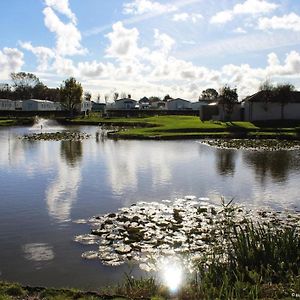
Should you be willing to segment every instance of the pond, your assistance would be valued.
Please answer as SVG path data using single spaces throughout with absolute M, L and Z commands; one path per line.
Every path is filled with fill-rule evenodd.
M 110 140 L 97 133 L 100 129 L 96 127 L 72 127 L 66 128 L 44 124 L 42 130 L 38 125 L 32 128 L 24 127 L 4 128 L 0 130 L 0 280 L 17 281 L 24 284 L 62 287 L 73 287 L 94 289 L 123 280 L 125 272 L 140 275 L 144 274 L 138 267 L 131 265 L 113 266 L 105 266 L 98 260 L 86 260 L 81 257 L 82 252 L 91 250 L 90 246 L 74 242 L 75 236 L 89 232 L 90 228 L 87 224 L 79 224 L 78 220 L 90 218 L 95 215 L 117 212 L 119 208 L 128 207 L 140 201 L 164 203 L 163 200 L 174 201 L 187 195 L 194 195 L 207 198 L 216 203 L 224 196 L 228 200 L 234 198 L 234 202 L 257 207 L 267 206 L 279 211 L 287 209 L 300 210 L 299 184 L 300 178 L 300 150 L 261 151 L 224 149 L 215 148 L 194 140 L 172 141 L 134 141 Z M 86 132 L 91 137 L 80 140 L 41 140 L 19 139 L 25 134 L 65 130 Z

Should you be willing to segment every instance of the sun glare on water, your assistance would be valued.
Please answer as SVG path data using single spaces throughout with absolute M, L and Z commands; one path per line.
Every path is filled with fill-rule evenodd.
M 162 282 L 168 287 L 171 292 L 176 293 L 182 284 L 183 280 L 183 269 L 181 265 L 177 262 L 171 261 L 169 260 L 164 262 L 161 268 Z

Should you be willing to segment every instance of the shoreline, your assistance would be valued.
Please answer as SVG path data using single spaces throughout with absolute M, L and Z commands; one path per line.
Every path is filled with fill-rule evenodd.
M 252 140 L 271 139 L 295 141 L 300 141 L 300 123 L 288 121 L 284 122 L 269 122 L 258 125 L 248 122 L 238 122 L 200 121 L 198 117 L 184 116 L 164 116 L 140 118 L 113 118 L 107 119 L 91 116 L 93 117 L 61 118 L 55 118 L 56 121 L 63 125 L 74 126 L 78 125 L 83 126 L 119 127 L 115 130 L 108 132 L 107 136 L 112 139 L 137 140 L 174 140 L 197 139 L 222 139 L 226 140 L 235 139 L 245 139 Z M 21 126 L 27 126 L 35 124 L 33 118 L 0 118 L 0 127 Z

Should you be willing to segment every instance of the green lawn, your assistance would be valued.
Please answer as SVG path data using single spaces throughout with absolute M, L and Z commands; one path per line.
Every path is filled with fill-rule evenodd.
M 261 136 L 268 137 L 285 136 L 289 137 L 297 135 L 299 124 L 289 124 L 279 123 L 267 124 L 267 123 L 258 125 L 250 122 L 238 122 L 202 121 L 198 117 L 190 116 L 159 116 L 143 118 L 110 118 L 108 119 L 100 118 L 94 117 L 78 118 L 74 119 L 70 122 L 73 124 L 87 124 L 95 125 L 102 124 L 113 125 L 129 127 L 111 135 L 120 138 L 163 138 L 167 139 L 184 138 L 184 137 L 191 138 L 214 136 L 229 136 L 233 134 L 237 135 L 240 134 L 252 136 Z
M 34 123 L 33 118 L 13 118 L 15 119 L 0 118 L 0 127 L 3 126 L 8 126 L 25 125 L 30 125 Z

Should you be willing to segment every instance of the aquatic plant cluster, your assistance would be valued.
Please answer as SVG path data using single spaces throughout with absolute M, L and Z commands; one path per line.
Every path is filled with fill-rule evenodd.
M 91 136 L 88 134 L 83 132 L 71 131 L 60 131 L 58 132 L 54 132 L 36 133 L 25 135 L 20 137 L 20 139 L 22 139 L 30 141 L 42 141 L 40 140 L 47 141 L 58 141 L 65 140 L 76 141 L 80 141 L 86 139 L 87 139 Z
M 201 141 L 201 143 L 210 146 L 222 149 L 237 149 L 258 150 L 268 151 L 289 150 L 300 150 L 300 141 L 294 140 L 289 140 L 267 139 L 213 139 Z
M 244 230 L 251 232 L 251 225 L 254 232 L 257 228 L 260 232 L 277 231 L 276 235 L 287 229 L 293 228 L 292 235 L 297 237 L 299 242 L 300 230 L 300 215 L 296 213 L 277 212 L 258 209 L 249 210 L 244 207 L 225 203 L 224 198 L 220 205 L 211 204 L 207 198 L 197 198 L 193 196 L 188 196 L 172 201 L 164 200 L 160 203 L 156 202 L 139 202 L 129 207 L 120 208 L 117 212 L 93 217 L 87 221 L 78 219 L 78 223 L 87 223 L 91 225 L 91 234 L 77 235 L 74 240 L 86 245 L 97 245 L 97 250 L 83 252 L 82 257 L 86 259 L 100 259 L 104 265 L 116 266 L 129 262 L 137 263 L 142 270 L 149 271 L 158 271 L 163 261 L 167 260 L 171 263 L 179 263 L 185 268 L 185 272 L 194 272 L 201 265 L 204 269 L 210 267 L 216 260 L 220 263 L 229 263 L 235 250 L 236 244 Z M 254 240 L 253 244 L 248 247 L 263 247 L 263 245 L 256 245 Z M 291 256 L 290 260 L 297 259 L 298 251 L 295 258 Z M 300 262 L 294 261 L 299 267 Z M 247 251 L 247 244 L 243 250 Z

